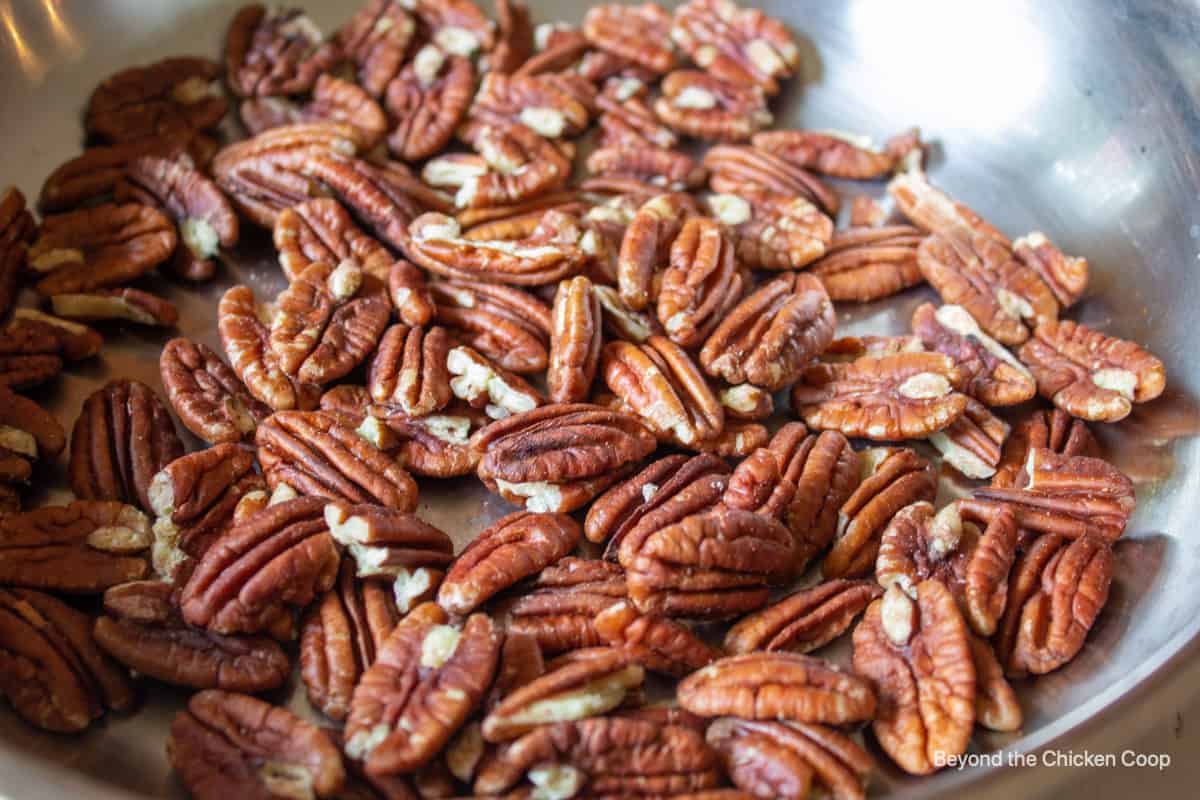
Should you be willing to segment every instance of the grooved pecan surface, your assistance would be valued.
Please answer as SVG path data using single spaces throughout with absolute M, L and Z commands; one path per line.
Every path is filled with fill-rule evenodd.
M 449 403 L 452 395 L 447 359 L 450 347 L 449 336 L 444 328 L 434 326 L 429 329 L 398 324 L 390 327 L 382 337 L 371 361 L 368 377 L 368 387 L 372 400 L 377 403 L 391 403 L 399 406 L 405 413 L 415 417 L 424 416 L 442 409 Z
M 884 177 L 901 165 L 903 159 L 915 150 L 919 156 L 921 145 L 918 131 L 910 130 L 890 139 L 879 147 L 867 137 L 836 131 L 781 130 L 759 133 L 752 139 L 753 146 L 776 155 L 800 167 L 835 177 L 863 180 Z
M 1021 474 L 1031 451 L 1036 448 L 1047 448 L 1058 454 L 1066 456 L 1083 456 L 1099 458 L 1101 454 L 1099 445 L 1085 422 L 1072 417 L 1060 409 L 1050 411 L 1036 410 L 1014 425 L 1003 449 L 999 466 L 991 482 L 993 486 L 1008 488 L 1018 486 L 1021 480 Z
M 840 198 L 836 192 L 811 173 L 767 152 L 748 146 L 720 145 L 710 148 L 705 154 L 703 163 L 710 171 L 710 188 L 715 192 L 746 197 L 757 195 L 780 198 L 804 198 L 831 217 L 836 217 L 840 206 Z
M 534 583 L 535 588 L 519 597 L 508 607 L 510 635 L 514 632 L 533 637 L 542 652 L 548 655 L 585 648 L 597 647 L 604 643 L 594 625 L 594 619 L 598 614 L 626 596 L 623 570 L 612 562 L 597 560 L 586 560 L 568 556 L 543 570 Z
M 697 213 L 698 209 L 689 195 L 681 192 L 655 196 L 639 206 L 626 225 L 622 238 L 617 267 L 617 283 L 621 300 L 633 311 L 641 311 L 657 300 L 661 283 L 661 273 L 669 264 L 672 246 L 687 218 Z
M 352 260 L 360 266 L 364 273 L 384 281 L 388 281 L 396 261 L 384 246 L 361 230 L 353 221 L 347 211 L 337 200 L 330 198 L 316 198 L 282 210 L 276 220 L 273 232 L 273 242 L 279 254 L 279 263 L 289 281 L 294 280 L 313 263 L 339 264 L 346 260 Z
M 806 198 L 782 196 L 750 189 L 744 196 L 737 194 L 716 194 L 707 200 L 711 213 L 734 230 L 738 258 L 746 265 L 762 269 L 777 270 L 799 269 L 820 258 L 825 252 L 834 234 L 833 221 Z
M 683 347 L 699 346 L 740 300 L 745 286 L 745 280 L 737 265 L 733 245 L 719 225 L 711 219 L 695 217 L 686 221 L 671 245 L 669 264 L 663 275 L 657 303 L 657 315 L 670 339 Z
M 944 305 L 936 309 L 926 302 L 915 310 L 912 319 L 913 332 L 929 350 L 940 352 L 951 357 L 965 378 L 964 391 L 989 406 L 1004 406 L 1018 404 L 1032 398 L 1036 392 L 1034 377 L 1026 367 L 1002 345 L 983 331 L 967 311 L 962 306 Z
M 369 0 L 336 33 L 334 39 L 337 46 L 356 66 L 358 82 L 372 97 L 382 96 L 389 82 L 400 72 L 416 30 L 416 23 L 402 0 Z
M 758 9 L 743 8 L 731 0 L 691 0 L 677 9 L 671 33 L 672 40 L 706 71 L 724 80 L 760 87 L 769 94 L 775 94 L 779 88 L 778 81 L 794 74 L 800 65 L 799 50 L 791 33 L 783 23 Z
M 672 21 L 670 14 L 655 3 L 646 3 L 634 7 L 612 4 L 596 6 L 585 15 L 582 32 L 593 46 L 659 74 L 668 72 L 676 62 L 675 46 L 670 37 Z
M 226 102 L 216 85 L 220 71 L 219 64 L 208 59 L 195 57 L 176 57 L 161 60 L 152 64 L 125 69 L 104 79 L 91 94 L 85 113 L 84 125 L 89 134 L 114 142 L 122 142 L 156 136 L 178 136 L 216 127 L 226 113 Z
M 993 414 L 980 402 L 970 399 L 962 416 L 943 430 L 930 434 L 929 441 L 943 455 L 943 460 L 968 478 L 982 479 L 991 478 L 999 465 L 1002 447 L 1010 431 L 1008 423 Z
M 341 59 L 341 52 L 331 43 L 326 43 L 321 32 L 303 10 L 278 8 L 269 10 L 262 5 L 252 4 L 241 8 L 231 22 L 225 38 L 225 66 L 226 80 L 233 93 L 240 97 L 260 97 L 303 93 L 311 89 L 319 76 L 336 65 Z
M 600 304 L 593 291 L 592 282 L 585 277 L 579 276 L 559 284 L 556 292 L 553 310 L 553 324 L 547 382 L 551 401 L 563 403 L 577 402 L 587 398 L 599 363 L 602 338 Z
M 1012 242 L 1014 255 L 1029 268 L 1033 269 L 1050 289 L 1061 306 L 1067 308 L 1075 304 L 1088 286 L 1089 268 L 1086 258 L 1067 256 L 1043 234 L 1035 231 Z
M 767 107 L 765 94 L 761 88 L 723 81 L 709 73 L 696 70 L 676 70 L 665 77 L 660 86 L 662 94 L 653 105 L 654 113 L 670 129 L 680 134 L 708 141 L 744 141 L 773 121 L 773 116 Z
M 406 161 L 417 161 L 436 154 L 450 141 L 457 125 L 462 121 L 472 101 L 476 70 L 469 59 L 448 53 L 433 44 L 426 44 L 387 86 L 385 105 L 395 124 L 388 137 L 388 148 L 396 157 Z
M 728 631 L 724 642 L 726 650 L 732 653 L 745 653 L 758 650 L 774 651 L 781 650 L 804 653 L 819 649 L 841 636 L 867 605 L 883 593 L 878 585 L 866 580 L 848 580 L 834 579 L 795 593 L 762 610 L 743 618 Z
M 314 408 L 319 398 L 320 386 L 296 382 L 284 372 L 274 351 L 270 345 L 270 318 L 262 319 L 270 313 L 263 307 L 256 304 L 253 290 L 246 286 L 235 286 L 225 292 L 218 305 L 218 328 L 226 354 L 234 371 L 254 398 L 275 410 Z
M 551 309 L 534 296 L 517 288 L 465 281 L 436 282 L 430 285 L 436 304 L 436 318 L 438 323 L 452 330 L 455 336 L 504 368 L 520 374 L 543 371 L 548 365 L 550 336 L 553 328 Z
M 666 617 L 641 613 L 627 600 L 622 600 L 609 606 L 594 618 L 594 627 L 599 637 L 610 646 L 621 649 L 631 658 L 649 670 L 673 677 L 682 677 L 716 660 L 721 653 L 700 639 L 687 627 Z
M 850 227 L 834 232 L 823 256 L 809 265 L 809 270 L 821 280 L 831 298 L 836 301 L 868 302 L 888 297 L 922 282 L 923 277 L 917 263 L 917 249 L 924 236 L 918 228 L 901 225 L 858 227 Z

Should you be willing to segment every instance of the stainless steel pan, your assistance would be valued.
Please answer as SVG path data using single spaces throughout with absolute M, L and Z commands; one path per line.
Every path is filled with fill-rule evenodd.
M 1040 228 L 1068 251 L 1088 256 L 1093 266 L 1092 287 L 1076 317 L 1147 345 L 1167 363 L 1170 387 L 1166 396 L 1102 433 L 1116 462 L 1138 480 L 1138 511 L 1117 549 L 1117 576 L 1111 599 L 1080 657 L 1066 668 L 1020 689 L 1027 724 L 1021 736 L 978 738 L 979 750 L 1063 747 L 1118 750 L 1147 724 L 1200 689 L 1200 543 L 1200 446 L 1193 437 L 1199 428 L 1200 361 L 1194 353 L 1200 339 L 1200 115 L 1200 8 L 1183 2 L 1105 2 L 833 2 L 768 0 L 756 4 L 788 22 L 802 39 L 803 80 L 791 82 L 775 105 L 779 124 L 848 130 L 884 136 L 916 123 L 938 144 L 930 170 L 935 180 L 1013 236 Z M 34 198 L 45 175 L 81 147 L 80 111 L 97 80 L 120 68 L 183 52 L 216 55 L 237 0 L 0 0 L 0 183 L 15 183 Z M 39 798 L 183 795 L 165 765 L 166 726 L 184 694 L 150 687 L 141 713 L 125 718 L 113 715 L 81 738 L 37 734 L 0 709 L 0 796 Z M 110 337 L 100 364 L 66 374 L 43 399 L 69 425 L 87 393 L 110 375 L 128 375 L 158 386 L 157 356 L 165 336 L 132 331 Z M 216 284 L 188 292 L 164 282 L 162 289 L 181 306 L 181 332 L 217 345 L 213 308 L 224 287 L 243 281 L 270 295 L 282 284 L 266 236 L 250 236 L 243 254 L 228 264 Z M 1027 772 L 980 768 L 914 781 L 890 772 L 881 757 L 882 787 L 904 796 L 972 795 L 1001 798 L 1034 794 Z M 471 480 L 422 488 L 422 513 L 452 533 L 460 545 L 505 508 Z M 889 303 L 843 313 L 841 328 L 900 329 L 929 292 L 921 289 Z M 577 0 L 532 0 L 537 20 L 580 20 L 587 3 Z M 310 0 L 301 2 L 328 31 L 339 25 L 357 3 Z M 302 690 L 276 698 L 303 710 Z

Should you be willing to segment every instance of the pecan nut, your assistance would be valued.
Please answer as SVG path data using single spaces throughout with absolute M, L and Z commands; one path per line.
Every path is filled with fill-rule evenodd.
M 328 74 L 322 74 L 316 80 L 310 101 L 302 106 L 274 97 L 244 99 L 238 111 L 244 125 L 253 136 L 272 128 L 297 123 L 331 123 L 348 125 L 358 132 L 363 149 L 369 150 L 382 141 L 389 124 L 383 109 L 364 89 L 356 84 Z
M 459 346 L 449 351 L 445 363 L 450 375 L 449 386 L 453 395 L 473 408 L 482 408 L 488 419 L 499 419 L 534 409 L 544 403 L 544 398 L 538 391 L 518 376 L 502 368 L 468 346 Z
M 225 115 L 226 103 L 216 84 L 220 71 L 219 64 L 208 59 L 193 57 L 166 58 L 149 65 L 129 68 L 106 78 L 91 94 L 85 113 L 84 125 L 89 134 L 113 142 L 121 142 L 157 136 L 179 136 L 216 127 Z
M 1035 271 L 1052 292 L 1062 308 L 1068 308 L 1078 301 L 1087 287 L 1089 274 L 1088 262 L 1085 258 L 1066 255 L 1040 232 L 1033 232 L 1013 241 L 1013 254 L 1024 264 Z
M 305 93 L 310 90 L 320 75 L 336 66 L 342 56 L 335 44 L 324 41 L 324 37 L 313 21 L 300 9 L 268 9 L 261 5 L 253 4 L 242 8 L 231 21 L 225 40 L 225 66 L 226 80 L 232 92 L 239 97 L 264 97 Z
M 443 156 L 427 163 L 422 173 L 431 184 L 458 187 L 453 203 L 459 208 L 476 209 L 526 203 L 564 186 L 571 173 L 571 149 L 543 137 L 527 126 L 491 116 L 463 124 L 457 131 L 458 136 L 466 141 L 478 152 L 479 156 Z
M 546 139 L 573 138 L 586 129 L 590 120 L 588 109 L 569 93 L 558 86 L 549 76 L 511 75 L 492 71 L 484 75 L 472 104 L 472 113 L 482 113 L 523 125 Z
M 578 543 L 582 533 L 578 525 L 566 514 L 539 514 L 528 512 L 516 512 L 503 518 L 478 535 L 454 562 L 438 592 L 438 602 L 451 613 L 465 615 L 476 609 L 489 598 L 554 563 L 569 553 Z
M 487 67 L 493 72 L 505 74 L 514 73 L 528 60 L 534 49 L 534 30 L 530 10 L 526 4 L 515 0 L 498 0 L 496 4 L 497 26 L 496 45 L 486 58 Z
M 130 287 L 115 289 L 96 289 L 89 292 L 58 293 L 51 298 L 51 306 L 54 313 L 60 318 L 73 321 L 92 322 L 123 320 L 143 325 L 161 327 L 174 327 L 179 318 L 179 312 L 174 304 L 154 294 Z
M 823 351 L 833 339 L 836 321 L 833 305 L 817 278 L 803 274 L 793 274 L 771 281 L 750 294 L 732 310 L 707 339 L 699 357 L 706 372 L 734 384 L 747 382 L 775 392 L 796 381 L 804 368 Z
M 677 70 L 665 76 L 660 87 L 662 94 L 653 105 L 655 115 L 670 129 L 680 134 L 707 141 L 744 141 L 773 122 L 773 116 L 767 107 L 765 95 L 761 87 L 728 82 L 709 73 L 695 70 Z
M 725 649 L 735 654 L 761 650 L 806 653 L 822 648 L 846 632 L 854 620 L 868 605 L 883 593 L 878 585 L 866 580 L 848 580 L 834 579 L 795 593 L 762 610 L 743 618 L 728 631 L 724 641 Z
M 702 186 L 707 173 L 696 160 L 684 153 L 641 143 L 623 143 L 617 145 L 609 144 L 594 150 L 588 158 L 586 164 L 588 171 L 599 178 L 638 181 L 647 186 L 651 192 L 663 187 L 672 191 L 684 191 Z
M 84 730 L 107 709 L 128 710 L 135 700 L 134 690 L 125 672 L 95 644 L 91 631 L 91 620 L 84 614 L 49 595 L 25 589 L 0 589 L 0 695 L 8 700 L 21 718 L 39 729 L 60 733 L 72 733 Z
M 568 556 L 543 570 L 535 581 L 533 590 L 519 597 L 506 609 L 509 616 L 508 633 L 532 637 L 541 652 L 549 655 L 569 651 L 600 646 L 604 643 L 593 624 L 595 616 L 626 595 L 623 569 L 608 561 L 575 558 Z
M 408 161 L 419 161 L 436 154 L 452 139 L 455 129 L 464 118 L 471 104 L 475 80 L 475 70 L 469 59 L 446 52 L 434 44 L 428 44 L 420 49 L 394 80 L 387 85 L 385 105 L 395 124 L 387 139 L 388 147 L 395 157 Z
M 33 463 L 40 461 L 53 462 L 66 446 L 65 432 L 55 417 L 33 401 L 15 393 L 5 387 L 0 387 L 0 480 L 8 482 L 24 482 L 32 476 Z
M 125 177 L 125 168 L 133 159 L 147 155 L 158 155 L 172 158 L 186 155 L 202 166 L 210 161 L 216 149 L 216 141 L 206 136 L 163 136 L 143 138 L 108 146 L 87 147 L 82 154 L 59 165 L 44 181 L 38 200 L 38 206 L 43 212 L 65 211 L 85 206 L 112 195 L 116 187 Z
M 772 96 L 779 90 L 778 80 L 793 76 L 800 66 L 800 54 L 794 38 L 784 24 L 757 9 L 744 9 L 731 0 L 691 0 L 677 9 L 671 33 L 671 39 L 702 68 L 721 79 L 744 85 L 756 85 Z
M 397 315 L 403 324 L 415 326 L 426 325 L 433 319 L 436 309 L 432 294 L 427 285 L 424 273 L 414 265 L 403 259 L 398 259 L 387 274 L 388 291 Z
M 36 227 L 32 214 L 27 210 L 25 196 L 16 187 L 8 186 L 0 196 L 0 309 L 7 311 L 15 300 L 19 279 L 24 271 L 27 251 Z
M 689 195 L 679 192 L 654 196 L 638 207 L 625 226 L 617 262 L 617 281 L 620 298 L 628 308 L 640 312 L 658 298 L 662 278 L 660 273 L 670 260 L 672 246 L 687 218 L 698 212 L 695 203 Z
M 942 455 L 944 463 L 948 464 L 968 478 L 985 479 L 993 476 L 1000 462 L 1002 447 L 1010 431 L 1008 423 L 993 414 L 982 404 L 971 397 L 962 416 L 944 430 L 930 434 L 929 441 Z
M 721 654 L 702 640 L 686 626 L 664 617 L 640 613 L 628 600 L 622 600 L 611 605 L 594 618 L 593 626 L 600 639 L 610 646 L 620 649 L 632 659 L 647 669 L 665 675 L 680 678 L 715 661 Z
M 411 5 L 419 24 L 419 30 L 445 51 L 469 58 L 479 51 L 490 51 L 495 43 L 495 25 L 472 0 L 415 0 Z
M 927 349 L 950 356 L 965 378 L 965 392 L 988 406 L 1003 406 L 1019 404 L 1032 398 L 1036 392 L 1036 383 L 1030 371 L 1002 345 L 983 331 L 973 317 L 962 306 L 944 305 L 936 309 L 926 302 L 913 312 L 912 323 L 913 333 L 919 338 Z
M 548 364 L 550 335 L 553 327 L 551 309 L 533 295 L 516 288 L 475 282 L 449 281 L 430 284 L 430 289 L 436 302 L 436 321 L 450 329 L 459 340 L 475 349 L 501 367 L 519 374 L 528 374 L 545 370 Z
M 868 302 L 888 297 L 919 284 L 924 280 L 917 263 L 917 249 L 924 237 L 920 230 L 910 226 L 894 225 L 877 227 L 851 227 L 834 232 L 823 256 L 809 265 L 809 270 L 819 278 L 834 301 Z
M 915 586 L 915 600 L 895 585 L 888 589 L 883 598 L 870 605 L 854 633 L 853 669 L 875 684 L 879 693 L 878 714 L 871 726 L 883 750 L 907 773 L 920 775 L 932 773 L 950 756 L 961 755 L 966 750 L 975 721 L 976 677 L 969 632 L 950 592 L 934 578 Z
M 976 700 L 976 720 L 979 725 L 993 731 L 1008 732 L 1019 731 L 1023 721 L 1023 713 L 1012 688 L 1007 680 L 991 643 L 977 636 L 970 636 L 970 643 L 977 679 Z
M 634 7 L 612 4 L 593 7 L 585 15 L 582 32 L 591 45 L 658 74 L 669 72 L 678 60 L 671 36 L 672 16 L 656 3 L 645 3 Z
M 137 505 L 146 511 L 152 509 L 148 488 L 154 475 L 185 452 L 167 408 L 148 386 L 136 381 L 120 379 L 111 381 L 88 397 L 72 432 L 69 471 L 71 487 L 77 497 L 88 500 L 116 500 Z
M 587 398 L 599 363 L 602 337 L 600 303 L 594 294 L 591 280 L 580 276 L 561 283 L 557 289 L 553 310 L 553 324 L 547 382 L 551 401 L 562 403 L 578 402 Z
M 1072 417 L 1060 409 L 1049 411 L 1037 410 L 1013 426 L 1011 434 L 1005 443 L 997 470 L 991 481 L 993 486 L 1011 488 L 1020 485 L 1022 471 L 1032 450 L 1036 448 L 1047 448 L 1062 456 L 1083 456 L 1100 458 L 1100 446 L 1085 422 Z
M 279 256 L 279 264 L 289 281 L 295 280 L 307 267 L 318 262 L 337 264 L 350 259 L 361 266 L 363 273 L 388 282 L 396 261 L 384 246 L 361 230 L 353 221 L 344 207 L 334 198 L 317 198 L 286 208 L 279 213 L 273 229 L 273 241 Z
M 319 398 L 320 387 L 295 381 L 282 370 L 278 358 L 270 345 L 270 319 L 263 319 L 270 312 L 256 304 L 253 290 L 245 286 L 236 286 L 225 292 L 218 305 L 218 328 L 226 354 L 234 371 L 254 398 L 273 409 L 280 410 L 315 407 Z
M 605 285 L 594 285 L 593 291 L 601 306 L 604 332 L 613 338 L 638 343 L 642 343 L 652 335 L 663 333 L 653 313 L 635 310 L 628 306 L 614 287 Z
M 1153 400 L 1163 392 L 1166 383 L 1164 366 L 1160 360 L 1132 342 L 1109 336 L 1069 320 L 1044 322 L 1037 327 L 1032 338 L 1020 347 L 1018 355 L 1033 374 L 1040 394 L 1071 415 L 1090 421 L 1116 422 L 1128 416 L 1134 404 Z
M 188 626 L 183 620 L 172 598 L 173 588 L 170 584 L 154 581 L 137 581 L 113 587 L 104 594 L 104 615 L 95 620 L 94 633 L 97 644 L 113 658 L 138 673 L 169 684 L 196 689 L 220 689 L 243 692 L 259 692 L 280 687 L 291 672 L 290 661 L 278 643 L 265 636 L 224 636 Z
M 656 449 L 655 437 L 633 416 L 587 404 L 555 404 L 512 416 L 492 423 L 472 436 L 471 447 L 483 454 L 477 473 L 488 488 L 531 511 L 568 512 L 579 508 L 621 477 L 624 471 Z
M 784 197 L 763 193 L 750 193 L 747 197 L 736 194 L 716 194 L 707 199 L 708 208 L 716 218 L 733 229 L 739 260 L 748 266 L 771 270 L 799 269 L 820 258 L 830 244 L 834 233 L 833 221 L 808 200 L 802 197 Z
M 774 414 L 775 409 L 773 395 L 760 387 L 746 383 L 724 388 L 718 392 L 718 399 L 724 409 L 728 419 L 743 421 L 758 421 L 767 419 Z
M 3 330 L 10 340 L 16 340 L 16 346 L 4 337 L 0 337 L 5 346 L 0 348 L 0 352 L 7 350 L 11 352 L 54 352 L 66 361 L 78 361 L 90 358 L 98 354 L 103 344 L 103 339 L 97 331 L 85 325 L 28 308 L 13 309 L 12 320 Z M 31 348 L 29 344 L 35 340 L 38 344 Z M 47 340 L 53 340 L 54 344 L 50 345 Z
M 446 364 L 450 346 L 447 330 L 437 326 L 427 329 L 399 324 L 389 327 L 380 340 L 378 348 L 371 360 L 368 377 L 368 388 L 372 400 L 377 403 L 398 405 L 406 414 L 416 417 L 424 416 L 438 411 L 445 407 L 451 399 L 451 374 Z
M 175 338 L 166 343 L 160 357 L 160 373 L 168 400 L 185 427 L 199 438 L 211 444 L 242 441 L 252 436 L 259 423 L 271 413 L 270 408 L 252 395 L 232 369 L 207 345 L 184 338 Z
M 891 138 L 880 147 L 868 137 L 840 131 L 781 130 L 758 133 L 752 140 L 753 146 L 778 156 L 800 167 L 834 177 L 863 180 L 885 177 L 902 166 L 907 158 L 920 157 L 922 148 L 917 129 L 908 131 Z
M 683 347 L 694 347 L 701 344 L 740 300 L 746 283 L 743 273 L 738 268 L 733 245 L 718 223 L 710 219 L 695 217 L 687 220 L 671 245 L 669 265 L 663 274 L 657 304 L 657 315 L 670 339 Z
M 737 195 L 746 198 L 758 196 L 768 198 L 799 198 L 806 199 L 831 218 L 836 218 L 841 203 L 838 194 L 813 174 L 774 155 L 750 146 L 720 145 L 708 149 L 702 162 L 710 171 L 710 188 L 717 193 Z
M 338 796 L 345 782 L 345 771 L 338 748 L 320 729 L 281 707 L 276 707 L 248 695 L 211 689 L 193 695 L 186 708 L 177 714 L 171 725 L 167 746 L 168 759 L 191 795 L 199 800 L 215 800 L 236 796 L 296 796 L 302 793 L 324 800 Z

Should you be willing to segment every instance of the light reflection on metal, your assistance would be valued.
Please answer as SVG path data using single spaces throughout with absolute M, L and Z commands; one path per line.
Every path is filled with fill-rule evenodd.
M 15 20 L 11 3 L 5 0 L 0 5 L 0 22 L 16 56 L 20 69 L 31 82 L 40 83 L 47 71 L 47 65 L 28 44 L 25 34 Z
M 81 46 L 71 27 L 63 18 L 58 7 L 60 0 L 40 0 L 43 9 L 50 26 L 52 35 L 56 43 L 68 58 L 75 58 L 81 51 Z

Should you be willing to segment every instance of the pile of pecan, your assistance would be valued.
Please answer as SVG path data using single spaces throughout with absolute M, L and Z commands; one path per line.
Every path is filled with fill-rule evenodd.
M 223 61 L 176 57 L 109 76 L 92 94 L 84 118 L 90 146 L 46 179 L 37 223 L 16 188 L 0 196 L 0 302 L 6 315 L 26 282 L 46 309 L 16 308 L 0 339 L 0 694 L 34 727 L 72 733 L 134 705 L 139 681 L 157 681 L 198 691 L 171 724 L 167 756 L 195 797 L 616 797 L 741 798 L 864 797 L 873 766 L 864 735 L 906 773 L 927 774 L 966 750 L 976 727 L 1014 732 L 1023 718 L 1010 681 L 1057 670 L 1077 656 L 1108 597 L 1117 542 L 1135 508 L 1133 482 L 1104 459 L 1087 423 L 1114 423 L 1164 391 L 1163 363 L 1139 347 L 1063 317 L 1087 289 L 1088 265 L 1035 232 L 1013 240 L 927 180 L 916 130 L 877 144 L 850 134 L 771 129 L 771 103 L 802 66 L 796 40 L 781 22 L 727 0 L 594 6 L 580 24 L 537 24 L 518 0 L 498 0 L 494 23 L 469 0 L 371 0 L 330 37 L 299 11 L 244 7 L 229 26 Z M 23 393 L 102 349 L 97 320 L 173 327 L 176 309 L 136 284 L 159 266 L 188 282 L 212 280 L 246 224 L 270 230 L 288 287 L 273 299 L 234 285 L 214 309 L 224 352 L 178 337 L 161 351 L 161 388 L 118 377 L 88 397 L 69 437 L 70 505 L 21 510 L 22 493 L 69 445 L 62 424 Z M 419 482 L 472 475 L 515 508 L 456 553 L 451 537 L 417 515 Z M 838 337 L 836 303 L 876 301 L 926 282 L 941 299 L 916 308 L 909 335 Z M 307 719 L 255 696 L 285 686 L 296 667 L 314 713 Z M 939 476 L 955 469 L 975 489 L 938 508 Z M 217 130 L 231 110 L 250 135 L 236 142 Z M 847 182 L 888 180 L 886 199 L 874 200 Z M 1014 421 L 1004 410 L 1040 396 L 1050 403 Z M 845 637 L 854 653 L 840 662 L 821 650 Z M 177 422 L 208 447 L 189 452 Z M 665 685 L 675 702 L 651 702 Z

